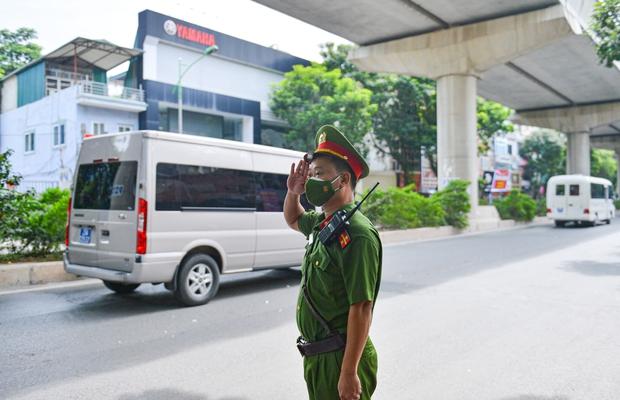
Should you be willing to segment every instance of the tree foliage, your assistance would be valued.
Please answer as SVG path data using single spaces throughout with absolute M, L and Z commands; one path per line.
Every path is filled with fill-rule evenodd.
M 594 10 L 591 28 L 594 32 L 596 36 L 597 42 L 596 46 L 597 50 L 597 54 L 601 63 L 610 68 L 613 67 L 614 61 L 620 61 L 620 0 L 605 0 L 603 1 L 597 1 L 594 6 Z
M 495 134 L 502 133 L 506 133 L 511 132 L 515 129 L 508 119 L 512 112 L 512 110 L 496 102 L 491 101 L 478 98 L 477 105 L 477 129 L 479 141 L 478 142 L 478 154 L 484 154 L 490 149 L 490 141 Z
M 373 130 L 376 141 L 375 147 L 383 154 L 388 154 L 399 163 L 406 179 L 410 176 L 409 174 L 420 167 L 422 147 L 431 156 L 436 153 L 436 99 L 434 82 L 428 80 L 394 75 L 388 75 L 376 78 L 382 82 L 374 84 L 382 88 L 373 92 L 373 101 L 378 105 L 378 110 L 373 119 Z
M 615 188 L 617 184 L 617 163 L 614 157 L 614 151 L 603 149 L 592 149 L 591 154 L 591 175 L 594 176 L 604 178 L 610 180 L 614 185 Z
M 436 129 L 435 84 L 433 80 L 414 78 L 402 75 L 369 73 L 360 70 L 348 60 L 348 54 L 354 47 L 350 45 L 335 45 L 331 42 L 321 46 L 321 54 L 323 58 L 323 64 L 329 69 L 338 69 L 346 76 L 357 81 L 372 92 L 371 102 L 377 106 L 377 111 L 372 120 L 373 146 L 383 155 L 389 155 L 399 164 L 407 184 L 411 172 L 419 168 L 420 164 L 422 147 L 426 148 L 426 154 L 431 155 L 431 164 L 434 160 L 433 156 L 436 151 Z
M 39 196 L 33 191 L 20 192 L 15 189 L 21 181 L 21 177 L 11 172 L 11 166 L 9 160 L 12 150 L 0 154 L 0 249 L 5 249 L 14 254 L 43 255 L 58 250 L 63 239 L 67 214 L 67 208 L 70 194 L 68 190 L 63 190 L 56 188 L 48 189 Z
M 542 129 L 533 133 L 525 139 L 523 144 L 520 148 L 520 156 L 526 160 L 527 164 L 525 168 L 523 178 L 531 182 L 532 195 L 537 198 L 539 194 L 538 189 L 542 186 L 546 186 L 548 179 L 552 176 L 565 173 L 566 157 L 565 141 L 559 133 L 551 130 Z
M 371 104 L 371 92 L 349 77 L 343 77 L 340 70 L 328 70 L 324 65 L 314 64 L 306 67 L 298 65 L 284 75 L 284 79 L 275 86 L 271 96 L 270 106 L 274 114 L 289 123 L 289 130 L 285 137 L 287 147 L 307 151 L 314 148 L 315 135 L 319 127 L 326 124 L 333 124 L 343 131 L 347 137 L 362 153 L 366 154 L 366 149 L 363 143 L 363 138 L 371 129 L 372 117 L 376 110 L 376 105 Z
M 31 41 L 38 37 L 34 29 L 22 27 L 13 32 L 7 29 L 0 29 L 0 78 L 10 73 L 24 65 L 40 57 L 41 53 L 41 47 Z

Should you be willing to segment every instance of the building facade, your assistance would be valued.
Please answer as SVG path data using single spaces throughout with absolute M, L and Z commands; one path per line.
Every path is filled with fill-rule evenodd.
M 23 177 L 21 189 L 33 188 L 39 191 L 53 186 L 69 187 L 80 146 L 85 135 L 95 135 L 141 129 L 179 132 L 177 84 L 182 73 L 183 133 L 227 139 L 282 147 L 286 124 L 275 117 L 269 108 L 269 95 L 273 85 L 282 80 L 284 74 L 298 64 L 309 65 L 308 61 L 274 49 L 262 46 L 146 9 L 138 15 L 138 27 L 134 49 L 119 47 L 108 42 L 78 38 L 2 79 L 0 123 L 0 151 L 12 150 L 11 162 L 14 171 Z M 127 72 L 108 80 L 107 71 L 127 61 L 129 65 Z M 219 50 L 211 55 L 203 57 L 206 47 L 217 45 Z
M 140 129 L 160 130 L 178 132 L 178 100 L 177 83 L 182 84 L 183 133 L 235 140 L 281 147 L 285 124 L 273 116 L 269 108 L 269 94 L 274 84 L 282 80 L 284 74 L 292 69 L 294 65 L 309 65 L 308 61 L 274 49 L 262 46 L 146 9 L 139 14 L 139 25 L 134 46 L 144 51 L 143 55 L 131 61 L 125 84 L 135 88 L 144 87 L 148 109 L 140 115 Z M 203 56 L 204 49 L 210 46 L 218 46 L 218 51 L 208 56 Z
M 11 149 L 13 153 L 10 159 L 14 171 L 22 176 L 21 189 L 33 188 L 38 191 L 57 186 L 68 187 L 71 181 L 80 145 L 85 135 L 138 129 L 139 113 L 146 110 L 143 91 L 139 89 L 123 88 L 113 90 L 107 83 L 107 71 L 112 68 L 140 54 L 139 50 L 120 47 L 108 42 L 77 38 L 7 76 L 2 80 L 0 124 L 0 151 Z

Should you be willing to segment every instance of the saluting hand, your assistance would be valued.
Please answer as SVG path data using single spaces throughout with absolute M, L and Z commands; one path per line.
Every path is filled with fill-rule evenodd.
M 296 195 L 302 195 L 305 191 L 305 184 L 308 178 L 309 168 L 309 164 L 303 159 L 298 162 L 296 169 L 294 162 L 291 166 L 290 174 L 287 180 L 287 187 L 289 192 Z

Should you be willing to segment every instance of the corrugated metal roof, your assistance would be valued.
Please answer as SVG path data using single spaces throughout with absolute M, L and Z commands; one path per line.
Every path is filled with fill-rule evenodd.
M 96 40 L 78 37 L 64 45 L 42 57 L 5 76 L 2 80 L 3 81 L 12 76 L 45 60 L 58 60 L 76 57 L 81 60 L 93 66 L 107 71 L 127 61 L 133 57 L 140 55 L 143 51 L 139 49 L 121 47 L 105 40 Z

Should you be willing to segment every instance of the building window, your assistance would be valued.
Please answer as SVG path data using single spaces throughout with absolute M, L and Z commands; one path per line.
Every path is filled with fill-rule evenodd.
M 60 146 L 65 144 L 65 125 L 63 124 L 57 124 L 59 125 L 54 125 L 53 130 L 53 145 L 56 146 Z
M 125 132 L 132 131 L 133 129 L 133 125 L 129 124 L 119 124 L 118 127 L 118 132 Z
M 271 124 L 261 124 L 261 144 L 276 147 L 285 148 L 287 143 L 285 138 L 288 128 L 279 125 Z
M 36 132 L 32 131 L 31 132 L 27 132 L 25 135 L 25 151 L 26 153 L 30 153 L 35 151 L 35 133 Z
M 93 122 L 93 134 L 96 135 L 105 134 L 105 128 L 104 123 L 100 122 Z

